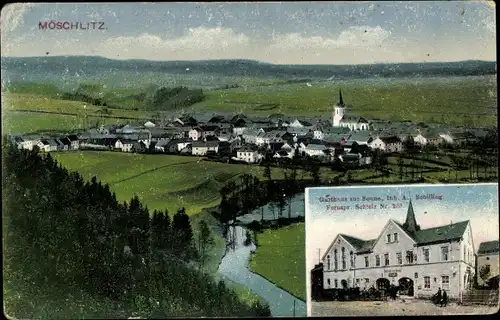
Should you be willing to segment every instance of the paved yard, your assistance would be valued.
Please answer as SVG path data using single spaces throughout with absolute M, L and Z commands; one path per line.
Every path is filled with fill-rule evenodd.
M 312 316 L 395 316 L 399 315 L 403 316 L 408 315 L 452 315 L 475 314 L 492 314 L 497 312 L 498 307 L 490 306 L 460 306 L 454 303 L 450 303 L 447 307 L 440 307 L 435 305 L 428 301 L 411 299 L 404 302 L 400 300 L 383 302 L 369 302 L 361 301 L 341 302 L 337 301 L 321 302 L 312 302 Z

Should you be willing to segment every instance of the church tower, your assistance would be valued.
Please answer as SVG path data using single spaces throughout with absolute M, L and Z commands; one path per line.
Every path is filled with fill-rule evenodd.
M 344 116 L 345 112 L 345 106 L 343 102 L 341 90 L 339 88 L 339 102 L 335 105 L 333 113 L 332 121 L 332 125 L 335 127 L 340 127 L 340 122 Z
M 406 217 L 406 221 L 403 225 L 404 229 L 410 233 L 411 234 L 415 233 L 416 231 L 420 230 L 420 226 L 417 224 L 411 200 L 410 198 L 410 201 Z

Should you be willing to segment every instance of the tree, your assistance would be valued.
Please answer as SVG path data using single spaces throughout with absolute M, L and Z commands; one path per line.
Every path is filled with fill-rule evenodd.
M 199 222 L 198 247 L 200 270 L 202 273 L 207 257 L 207 253 L 214 247 L 215 243 L 214 239 L 207 224 L 204 219 Z
M 192 244 L 193 244 L 193 233 L 190 222 L 189 216 L 185 212 L 185 208 L 180 208 L 174 216 L 173 218 L 172 229 L 173 241 L 175 244 L 175 253 L 183 259 L 187 260 L 193 257 L 194 255 Z
M 317 164 L 313 164 L 309 169 L 310 174 L 313 180 L 314 185 L 318 186 L 321 182 L 320 176 L 319 174 L 320 168 Z
M 271 180 L 272 176 L 272 174 L 271 169 L 269 164 L 267 163 L 265 166 L 264 172 L 263 174 L 264 178 L 268 179 L 266 180 Z

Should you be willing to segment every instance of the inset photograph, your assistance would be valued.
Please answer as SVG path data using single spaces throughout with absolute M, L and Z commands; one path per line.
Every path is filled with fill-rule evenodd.
M 313 188 L 306 189 L 306 241 L 308 316 L 378 316 L 411 315 L 489 314 L 497 312 L 499 301 L 499 234 L 498 183 L 482 184 L 389 186 Z

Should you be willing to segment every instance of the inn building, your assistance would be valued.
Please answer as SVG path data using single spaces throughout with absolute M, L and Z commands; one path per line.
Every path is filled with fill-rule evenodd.
M 390 218 L 377 238 L 367 240 L 344 234 L 338 234 L 322 257 L 323 271 L 323 289 L 358 287 L 363 290 L 372 287 L 379 289 L 386 289 L 392 284 L 399 287 L 401 295 L 420 297 L 429 297 L 437 292 L 439 288 L 445 289 L 451 299 L 460 299 L 464 292 L 472 288 L 475 271 L 475 261 L 474 246 L 470 222 L 465 221 L 433 228 L 421 229 L 417 223 L 413 206 L 410 200 L 404 224 Z

